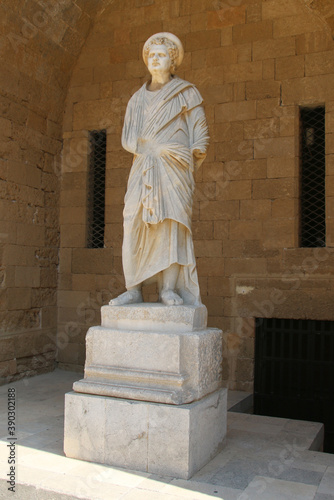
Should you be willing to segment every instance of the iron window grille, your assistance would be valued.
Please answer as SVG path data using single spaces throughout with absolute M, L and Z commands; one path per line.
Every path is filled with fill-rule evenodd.
M 309 248 L 326 246 L 326 221 L 325 198 L 325 106 L 318 106 L 313 108 L 300 108 L 301 154 L 300 153 L 301 162 L 301 170 L 300 233 L 300 246 Z
M 88 171 L 88 186 L 87 209 L 87 248 L 104 248 L 105 218 L 105 182 L 106 160 L 106 130 L 94 130 L 89 133 L 89 141 L 90 149 Z

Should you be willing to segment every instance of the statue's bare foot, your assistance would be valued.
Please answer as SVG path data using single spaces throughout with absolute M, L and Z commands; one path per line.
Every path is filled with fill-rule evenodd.
M 128 290 L 114 299 L 110 300 L 109 305 L 114 306 L 118 306 L 130 304 L 134 304 L 143 302 L 143 299 L 142 294 L 140 290 Z
M 168 306 L 175 305 L 181 305 L 183 304 L 183 300 L 178 294 L 173 291 L 169 289 L 167 290 L 162 290 L 160 296 L 162 304 L 163 303 Z

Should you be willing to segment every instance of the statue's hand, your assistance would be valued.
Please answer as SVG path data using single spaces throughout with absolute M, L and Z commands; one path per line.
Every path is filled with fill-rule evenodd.
M 195 158 L 200 159 L 204 159 L 206 157 L 206 153 L 201 151 L 202 150 L 196 149 L 193 150 L 193 156 L 194 154 Z

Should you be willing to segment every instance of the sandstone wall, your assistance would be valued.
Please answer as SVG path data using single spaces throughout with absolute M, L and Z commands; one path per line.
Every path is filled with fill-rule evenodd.
M 53 369 L 55 365 L 57 312 L 56 294 L 59 239 L 59 194 L 60 156 L 62 145 L 62 126 L 64 102 L 72 69 L 97 12 L 106 3 L 98 1 L 70 0 L 51 1 L 16 0 L 0 2 L 0 186 L 1 191 L 0 210 L 0 250 L 1 256 L 0 281 L 0 383 Z
M 60 256 L 58 301 L 59 311 L 59 339 L 64 339 L 64 346 L 58 352 L 60 367 L 79 368 L 84 364 L 84 340 L 88 325 L 99 323 L 99 307 L 124 288 L 121 261 L 122 219 L 123 199 L 132 156 L 122 150 L 120 140 L 123 116 L 128 99 L 148 77 L 141 56 L 142 44 L 152 33 L 171 30 L 183 40 L 186 54 L 178 75 L 196 84 L 204 98 L 211 138 L 208 157 L 198 174 L 193 213 L 193 230 L 203 303 L 208 307 L 210 324 L 224 330 L 224 379 L 229 388 L 252 389 L 254 348 L 254 317 L 334 319 L 332 278 L 334 234 L 334 56 L 330 25 L 334 23 L 330 3 L 298 0 L 237 1 L 179 0 L 126 0 L 113 2 L 95 23 L 73 72 L 66 103 L 60 211 Z M 298 249 L 299 193 L 299 105 L 326 104 L 326 135 L 327 249 Z M 87 131 L 104 128 L 108 130 L 105 249 L 86 249 L 87 151 Z M 155 290 L 151 288 L 145 291 L 148 300 L 155 299 Z

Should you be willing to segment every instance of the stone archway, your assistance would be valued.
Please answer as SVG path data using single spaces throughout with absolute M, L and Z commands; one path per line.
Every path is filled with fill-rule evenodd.
M 308 7 L 324 19 L 328 25 L 331 31 L 333 38 L 334 36 L 334 6 L 332 0 L 303 0 Z

